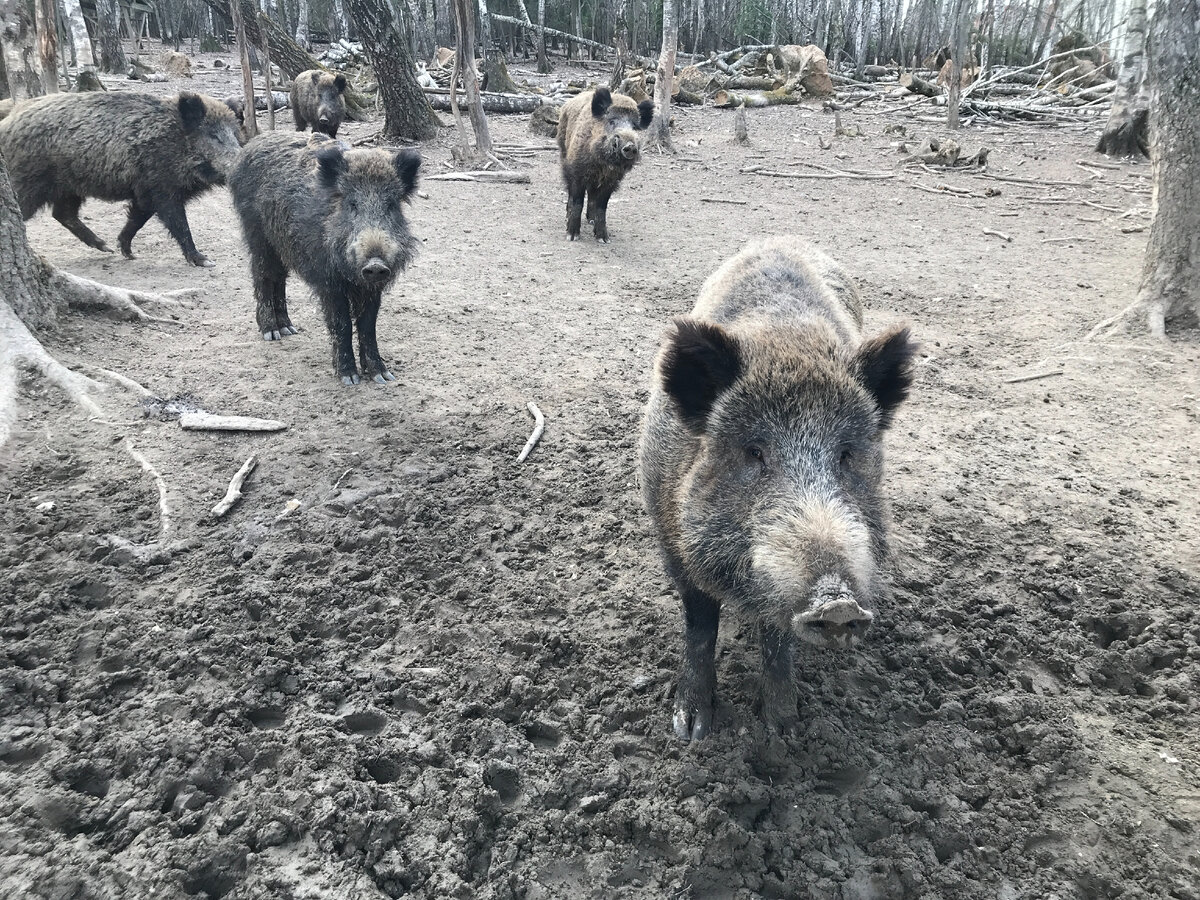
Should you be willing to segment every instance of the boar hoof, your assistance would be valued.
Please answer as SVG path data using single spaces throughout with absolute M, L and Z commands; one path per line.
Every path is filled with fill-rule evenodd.
M 263 331 L 262 336 L 265 341 L 278 341 L 282 339 L 282 333 L 278 330 L 271 330 L 267 331 Z
M 352 374 L 340 376 L 342 384 L 347 386 L 358 385 L 361 381 L 360 376 L 356 373 Z
M 190 254 L 186 257 L 188 262 L 194 266 L 208 268 L 212 268 L 215 264 L 208 259 L 204 254 L 198 252 L 194 254 Z
M 292 336 L 299 333 L 299 329 L 295 326 L 289 324 L 281 327 L 279 333 L 283 336 Z
M 375 383 L 382 384 L 396 381 L 395 376 L 390 372 L 385 370 L 385 371 L 375 374 L 373 379 Z
M 673 718 L 673 729 L 677 737 L 685 741 L 702 740 L 712 729 L 713 710 L 711 706 L 695 705 L 684 700 L 677 702 Z

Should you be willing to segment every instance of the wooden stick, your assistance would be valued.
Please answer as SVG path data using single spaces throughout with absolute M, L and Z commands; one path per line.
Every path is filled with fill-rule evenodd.
M 257 464 L 257 455 L 252 453 L 246 461 L 233 477 L 224 498 L 213 507 L 212 514 L 218 518 L 226 514 L 243 495 L 241 488 L 249 474 L 253 471 Z
M 1087 160 L 1077 160 L 1075 164 L 1082 166 L 1094 168 L 1111 170 L 1116 171 L 1121 171 L 1122 167 L 1118 165 L 1102 162 Z
M 181 427 L 186 430 L 233 431 L 272 432 L 284 430 L 289 426 L 282 421 L 240 416 L 222 416 L 199 412 L 181 414 L 180 421 Z
M 1014 176 L 1005 176 L 989 173 L 977 173 L 974 177 L 985 178 L 1014 183 L 1029 184 L 1047 186 L 1088 187 L 1086 183 L 1070 181 L 1062 181 L 1031 179 Z
M 80 367 L 99 373 L 132 391 L 139 394 L 144 397 L 155 397 L 153 393 L 139 383 L 125 376 L 102 367 L 89 364 L 81 364 Z
M 744 200 L 739 200 L 719 198 L 700 198 L 700 202 L 707 203 L 712 203 L 738 205 L 748 205 L 748 201 Z
M 131 442 L 127 439 L 125 443 L 125 448 L 128 454 L 148 473 L 153 477 L 159 492 L 160 530 L 160 541 L 170 531 L 170 515 L 167 497 L 167 489 L 164 479 L 147 458 L 134 448 Z
M 544 430 L 545 421 L 543 415 L 540 410 L 534 402 L 530 401 L 527 405 L 527 409 L 534 417 L 535 421 L 535 425 L 533 430 L 516 460 L 519 464 L 524 461 L 540 439 Z
M 888 179 L 896 177 L 895 173 L 855 173 L 849 172 L 815 173 L 782 172 L 763 169 L 759 167 L 752 167 L 742 170 L 741 174 L 750 174 L 773 177 L 800 179 L 826 180 L 843 178 L 858 180 L 873 180 Z
M 1005 233 L 992 229 L 985 228 L 981 231 L 985 235 L 997 236 L 1007 242 L 1012 242 L 1012 237 Z
M 1002 383 L 1011 384 L 1026 382 L 1064 375 L 1064 370 L 1059 369 L 1041 373 L 1019 376 L 1007 379 Z
M 526 172 L 477 170 L 468 172 L 454 172 L 425 177 L 424 181 L 449 181 L 495 183 L 531 183 L 530 175 Z

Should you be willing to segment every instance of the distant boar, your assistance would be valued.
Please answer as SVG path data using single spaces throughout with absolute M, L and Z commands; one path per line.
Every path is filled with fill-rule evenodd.
M 295 77 L 291 95 L 292 110 L 297 131 L 304 131 L 310 124 L 313 130 L 335 137 L 346 116 L 346 106 L 344 96 L 347 86 L 347 80 L 344 74 L 331 75 L 319 70 L 306 70 Z
M 875 600 L 887 590 L 881 570 L 887 557 L 881 437 L 911 387 L 913 347 L 907 328 L 895 327 L 867 340 L 861 339 L 862 305 L 854 287 L 832 259 L 790 237 L 752 243 L 710 275 L 690 316 L 678 320 L 659 351 L 639 452 L 644 498 L 658 536 L 667 569 L 683 599 L 685 642 L 672 725 L 682 739 L 701 739 L 712 727 L 716 678 L 714 653 L 721 603 L 735 604 L 759 622 L 763 665 L 762 714 L 767 723 L 782 730 L 796 725 L 797 693 L 792 667 L 795 641 L 836 649 L 852 646 L 873 621 Z
M 285 287 L 289 272 L 296 271 L 312 288 L 320 302 L 332 341 L 334 370 L 346 385 L 360 383 L 353 347 L 353 330 L 357 328 L 362 374 L 381 383 L 395 380 L 377 350 L 376 325 L 382 294 L 415 254 L 417 242 L 410 232 L 402 207 L 415 190 L 421 157 L 413 151 L 345 150 L 338 141 L 322 137 L 302 137 L 269 131 L 249 141 L 230 177 L 230 187 L 250 252 L 259 327 L 265 341 L 297 333 L 288 315 Z
M 185 91 L 163 100 L 143 93 L 115 93 L 56 94 L 19 105 L 9 117 L 0 122 L 0 144 L 23 216 L 30 219 L 43 205 L 51 204 L 53 217 L 89 246 L 106 252 L 109 247 L 78 218 L 84 198 L 130 202 L 127 222 L 117 240 L 124 256 L 133 258 L 131 243 L 135 234 L 155 214 L 179 243 L 188 262 L 198 266 L 213 265 L 194 245 L 184 206 L 189 200 L 222 183 L 239 152 L 238 125 L 233 112 L 223 101 Z
M 636 104 L 630 97 L 612 94 L 606 86 L 579 94 L 562 107 L 557 128 L 557 139 L 561 154 L 563 174 L 567 189 L 567 231 L 570 241 L 579 237 L 585 196 L 587 200 L 587 220 L 593 223 L 594 237 L 605 243 L 609 238 L 606 216 L 609 199 L 625 176 L 640 159 L 640 132 L 647 128 L 653 119 L 654 105 L 649 99 Z

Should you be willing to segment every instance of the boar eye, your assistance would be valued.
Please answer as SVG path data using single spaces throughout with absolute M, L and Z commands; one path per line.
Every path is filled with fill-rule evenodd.
M 764 475 L 767 470 L 764 451 L 760 446 L 753 444 L 745 446 L 745 451 L 748 463 L 752 465 L 757 464 Z

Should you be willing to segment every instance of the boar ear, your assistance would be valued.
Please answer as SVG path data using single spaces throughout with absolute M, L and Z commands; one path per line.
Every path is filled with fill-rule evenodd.
M 422 160 L 420 154 L 411 150 L 401 150 L 396 153 L 394 160 L 394 167 L 404 187 L 404 193 L 406 197 L 412 193 L 416 186 L 418 173 Z
M 205 109 L 203 99 L 197 94 L 185 91 L 179 94 L 178 106 L 184 130 L 190 132 L 199 126 L 205 118 Z
M 239 124 L 244 123 L 244 102 L 233 98 L 226 98 L 223 102 L 234 114 Z
M 325 187 L 335 188 L 341 175 L 347 171 L 348 164 L 340 147 L 335 144 L 331 146 L 323 147 L 317 154 L 319 182 Z
M 344 74 L 338 74 L 334 80 L 334 86 L 339 93 L 344 93 L 347 86 L 347 80 Z
M 647 99 L 642 101 L 638 104 L 638 108 L 640 116 L 640 121 L 634 128 L 641 130 L 647 129 L 653 120 L 654 110 L 654 104 L 652 100 Z
M 598 118 L 603 117 L 612 104 L 612 98 L 611 93 L 608 87 L 601 86 L 594 91 L 591 103 L 592 113 L 594 117 Z
M 908 328 L 899 326 L 863 342 L 858 351 L 859 379 L 878 403 L 881 428 L 890 427 L 896 409 L 907 396 L 913 381 L 912 361 L 917 349 L 916 344 L 911 340 Z
M 696 432 L 702 432 L 711 409 L 718 396 L 732 385 L 742 372 L 742 362 L 739 348 L 735 340 L 721 327 L 686 318 L 675 320 L 675 330 L 668 338 L 660 359 L 660 370 L 664 389 L 674 400 L 686 425 Z

